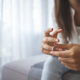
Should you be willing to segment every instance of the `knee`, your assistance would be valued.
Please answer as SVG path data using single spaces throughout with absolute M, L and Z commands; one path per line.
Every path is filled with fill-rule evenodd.
M 57 67 L 57 66 L 59 63 L 58 59 L 56 58 L 58 57 L 50 56 L 46 61 L 44 64 L 44 68 L 47 69 L 52 69 L 53 67 Z
M 56 61 L 57 63 L 58 61 L 57 57 L 51 56 L 46 60 L 45 65 L 54 65 Z

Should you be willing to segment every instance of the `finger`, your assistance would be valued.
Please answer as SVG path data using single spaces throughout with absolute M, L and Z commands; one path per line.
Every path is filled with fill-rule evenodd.
M 65 58 L 72 57 L 71 52 L 70 50 L 65 50 L 67 51 L 51 51 L 51 55 L 52 54 L 55 56 Z
M 43 42 L 42 47 L 43 48 L 47 50 L 50 51 L 54 50 L 53 49 L 53 47 L 47 44 L 44 44 Z
M 66 63 L 62 62 L 60 63 L 62 64 L 67 68 L 71 70 L 73 70 L 73 66 L 65 64 Z
M 68 44 L 57 44 L 56 47 L 64 49 L 68 49 Z
M 45 36 L 50 36 L 50 32 L 54 31 L 53 30 L 53 28 L 50 28 L 45 31 Z
M 53 55 L 49 52 L 51 51 L 48 51 L 43 48 L 42 49 L 42 53 L 49 55 Z
M 63 58 L 59 57 L 58 60 L 65 63 L 70 64 L 75 64 L 75 61 L 71 58 Z
M 63 51 L 61 50 L 63 49 L 59 48 L 54 47 L 54 51 Z
M 74 45 L 70 44 L 57 44 L 56 47 L 64 49 L 69 49 Z
M 55 43 L 59 42 L 59 40 L 55 38 L 49 37 L 44 37 L 43 41 L 41 42 L 45 43 L 49 42 L 47 43 L 51 42 L 54 42 Z
M 79 67 L 77 65 L 64 63 L 65 62 L 61 62 L 61 64 L 62 64 L 66 67 L 71 70 L 78 71 L 79 69 Z
M 55 37 L 57 37 L 57 34 L 63 31 L 61 30 L 63 29 L 58 29 L 54 32 L 53 32 L 52 36 Z

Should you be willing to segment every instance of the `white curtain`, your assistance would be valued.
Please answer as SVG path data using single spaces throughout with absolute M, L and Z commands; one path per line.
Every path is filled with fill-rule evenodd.
M 30 56 L 34 56 L 42 54 L 41 51 L 41 41 L 43 37 L 45 29 L 47 29 L 49 27 L 53 27 L 52 15 L 53 7 L 53 0 L 0 0 L 0 64 L 4 64 L 6 63 L 17 59 L 26 58 Z

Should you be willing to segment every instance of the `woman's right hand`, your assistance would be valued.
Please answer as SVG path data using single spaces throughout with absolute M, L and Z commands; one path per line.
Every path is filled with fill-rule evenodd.
M 57 37 L 58 33 L 62 32 L 62 29 L 58 29 L 54 32 L 51 34 L 49 33 L 53 31 L 53 28 L 50 28 L 46 30 L 44 36 L 43 41 L 42 39 L 42 44 L 41 49 L 42 53 L 46 54 L 51 55 L 50 51 L 53 51 L 53 46 L 54 48 L 54 50 L 58 51 L 62 49 L 60 49 L 56 48 L 55 45 L 58 44 L 59 40 L 58 38 L 57 40 Z

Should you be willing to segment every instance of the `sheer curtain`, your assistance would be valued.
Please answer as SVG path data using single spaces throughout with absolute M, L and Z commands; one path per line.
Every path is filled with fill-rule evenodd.
M 52 15 L 53 5 L 53 0 L 0 0 L 0 64 L 4 64 L 13 60 L 19 59 L 22 58 L 26 58 L 30 56 L 34 56 L 42 54 L 41 51 L 41 40 L 42 40 L 45 29 L 47 29 L 49 27 L 53 27 Z

